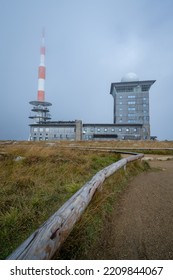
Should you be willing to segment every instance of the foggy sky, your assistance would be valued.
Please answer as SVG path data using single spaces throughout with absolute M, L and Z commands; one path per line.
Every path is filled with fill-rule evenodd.
M 0 34 L 1 38 L 0 49 L 0 95 L 1 99 L 0 122 L 0 139 L 6 139 L 27 140 L 29 136 L 29 129 L 31 105 L 29 105 L 29 101 L 37 99 L 39 53 L 41 38 L 42 27 L 46 28 L 46 57 L 45 61 L 46 67 L 45 99 L 53 104 L 51 108 L 52 120 L 73 120 L 80 119 L 85 123 L 113 123 L 113 99 L 110 94 L 110 86 L 112 82 L 119 82 L 124 75 L 129 72 L 135 72 L 141 80 L 157 80 L 150 90 L 150 113 L 151 135 L 157 135 L 159 140 L 173 140 L 173 131 L 172 127 L 173 115 L 173 21 L 172 13 L 173 9 L 173 0 L 32 0 L 0 0 Z

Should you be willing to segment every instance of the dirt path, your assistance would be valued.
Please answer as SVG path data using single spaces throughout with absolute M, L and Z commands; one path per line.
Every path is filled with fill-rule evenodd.
M 110 220 L 107 225 L 107 229 L 105 233 L 105 237 L 100 245 L 101 253 L 97 255 L 97 259 L 173 259 L 173 160 L 167 161 L 154 161 L 150 162 L 151 167 L 158 168 L 160 170 L 152 170 L 149 172 L 141 174 L 130 181 L 129 186 L 125 192 L 123 193 L 115 210 L 114 219 L 110 224 Z

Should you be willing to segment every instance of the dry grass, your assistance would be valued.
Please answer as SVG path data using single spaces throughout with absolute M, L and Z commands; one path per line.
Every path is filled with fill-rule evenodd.
M 0 242 L 1 260 L 8 255 L 24 240 L 50 216 L 70 197 L 99 170 L 119 159 L 119 155 L 114 154 L 88 151 L 83 151 L 68 149 L 62 149 L 59 145 L 49 146 L 44 143 L 19 143 L 8 145 L 1 145 L 0 162 L 0 221 L 1 225 Z M 24 158 L 18 161 L 14 160 L 19 156 Z
M 91 147 L 111 147 L 116 149 L 117 148 L 135 148 L 133 149 L 142 148 L 155 148 L 160 149 L 173 148 L 173 141 L 156 141 L 144 140 L 146 141 L 140 140 L 136 141 L 130 140 L 125 141 L 119 140 L 115 140 L 117 141 L 83 141 L 75 142 L 75 144 L 68 142 L 59 142 L 59 145 L 65 145 L 65 144 L 70 146 L 77 145 Z

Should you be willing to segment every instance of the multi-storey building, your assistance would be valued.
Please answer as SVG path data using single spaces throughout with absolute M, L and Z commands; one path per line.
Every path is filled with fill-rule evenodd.
M 133 73 L 128 73 L 122 78 L 121 82 L 111 84 L 111 89 L 110 93 L 114 99 L 114 123 L 119 125 L 123 124 L 127 125 L 132 124 L 135 126 L 134 130 L 129 133 L 126 133 L 125 137 L 129 137 L 131 133 L 133 139 L 138 129 L 136 125 L 142 125 L 142 130 L 139 136 L 143 139 L 150 139 L 150 125 L 149 102 L 149 90 L 151 86 L 156 80 L 139 81 L 137 75 Z

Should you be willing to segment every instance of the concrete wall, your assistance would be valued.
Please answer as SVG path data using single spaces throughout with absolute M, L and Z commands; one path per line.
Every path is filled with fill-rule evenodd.
M 63 123 L 65 124 L 59 123 L 53 125 L 51 124 L 30 125 L 30 129 L 31 135 L 30 140 L 36 141 L 47 140 L 74 140 L 78 141 L 83 140 L 105 140 L 128 139 L 142 139 L 143 129 L 141 125 L 133 125 L 129 124 L 125 125 L 107 124 L 82 124 L 82 121 L 76 121 L 72 124 L 67 122 Z
M 141 139 L 150 139 L 150 125 L 149 102 L 149 90 L 151 86 L 155 81 L 141 81 L 136 82 L 131 82 L 113 83 L 111 86 L 111 92 L 110 92 L 114 99 L 114 124 L 140 124 L 144 127 L 140 133 Z

